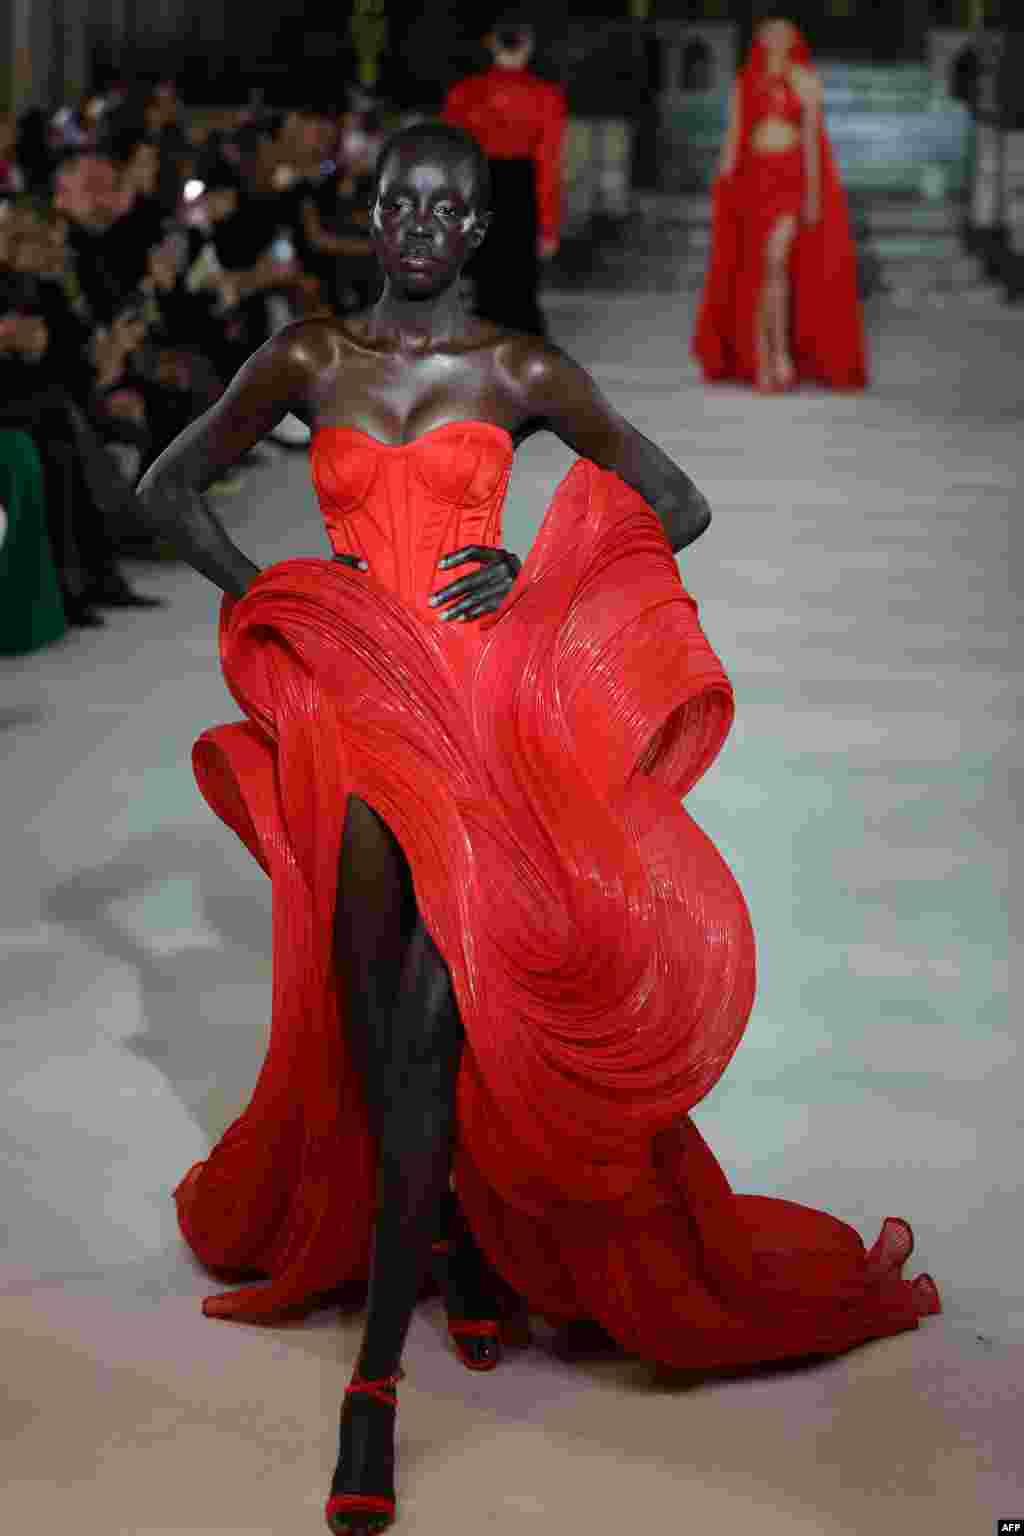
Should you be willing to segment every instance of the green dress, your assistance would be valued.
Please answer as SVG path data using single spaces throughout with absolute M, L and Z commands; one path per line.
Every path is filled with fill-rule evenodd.
M 41 463 L 32 436 L 18 430 L 0 430 L 0 650 L 0 654 L 15 655 L 32 652 L 62 637 L 67 625 L 48 532 Z

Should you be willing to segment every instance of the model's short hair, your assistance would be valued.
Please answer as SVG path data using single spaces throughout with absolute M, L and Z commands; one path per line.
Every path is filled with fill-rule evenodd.
M 487 158 L 477 140 L 463 129 L 435 118 L 403 127 L 389 136 L 382 146 L 377 159 L 372 183 L 375 196 L 386 164 L 395 153 L 412 144 L 445 149 L 460 159 L 469 160 L 473 166 L 479 211 L 489 211 L 491 203 L 491 177 Z

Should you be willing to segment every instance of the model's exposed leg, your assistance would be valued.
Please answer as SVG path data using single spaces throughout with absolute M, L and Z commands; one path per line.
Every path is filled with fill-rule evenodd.
M 411 877 L 402 848 L 384 821 L 361 798 L 349 796 L 343 830 L 334 925 L 334 954 L 347 1043 L 363 1088 L 373 1133 L 380 1136 L 378 1113 L 381 1089 L 373 1070 L 379 1055 L 376 1044 L 389 1029 L 404 960 L 418 918 Z
M 376 1222 L 367 1325 L 357 1367 L 363 1377 L 380 1377 L 397 1370 L 411 1316 L 429 1263 L 431 1244 L 439 1225 L 442 1198 L 448 1187 L 455 1113 L 455 1087 L 463 1036 L 447 969 L 426 929 L 419 922 L 408 945 L 388 1036 L 378 1042 L 370 1090 L 378 1104 L 380 1131 Z
M 768 357 L 776 386 L 789 388 L 795 380 L 790 347 L 790 286 L 789 261 L 796 230 L 796 218 L 787 214 L 776 222 L 768 238 L 765 254 L 765 279 L 762 297 Z
M 378 1139 L 378 1185 L 368 1315 L 356 1373 L 365 1380 L 378 1380 L 396 1373 L 426 1268 L 450 1171 L 456 1078 L 463 1037 L 447 968 L 416 913 L 411 879 L 403 853 L 391 833 L 368 806 L 352 797 L 347 812 L 340 864 L 335 936 L 348 1040 L 363 1082 L 371 1124 Z M 365 1493 L 392 1496 L 394 1410 L 376 1397 L 347 1395 L 342 1415 L 339 1456 L 331 1495 Z M 351 1512 L 332 1516 L 332 1530 L 356 1533 L 377 1528 L 373 1516 Z

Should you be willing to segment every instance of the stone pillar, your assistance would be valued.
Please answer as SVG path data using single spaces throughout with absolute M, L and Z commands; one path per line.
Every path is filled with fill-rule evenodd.
M 997 82 L 1003 38 L 995 33 L 982 31 L 976 34 L 980 64 L 974 162 L 970 206 L 970 221 L 975 230 L 986 231 L 1001 239 L 1005 232 L 1006 214 L 1005 160 L 1006 136 L 1000 124 Z

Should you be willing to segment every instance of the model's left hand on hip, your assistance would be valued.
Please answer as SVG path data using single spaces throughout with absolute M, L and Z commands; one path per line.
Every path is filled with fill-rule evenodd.
M 440 618 L 446 620 L 471 620 L 496 611 L 506 599 L 522 567 L 521 561 L 509 551 L 494 546 L 465 546 L 442 558 L 438 563 L 441 570 L 471 561 L 479 562 L 482 568 L 451 583 L 434 594 L 429 601 L 432 607 L 454 603 Z

